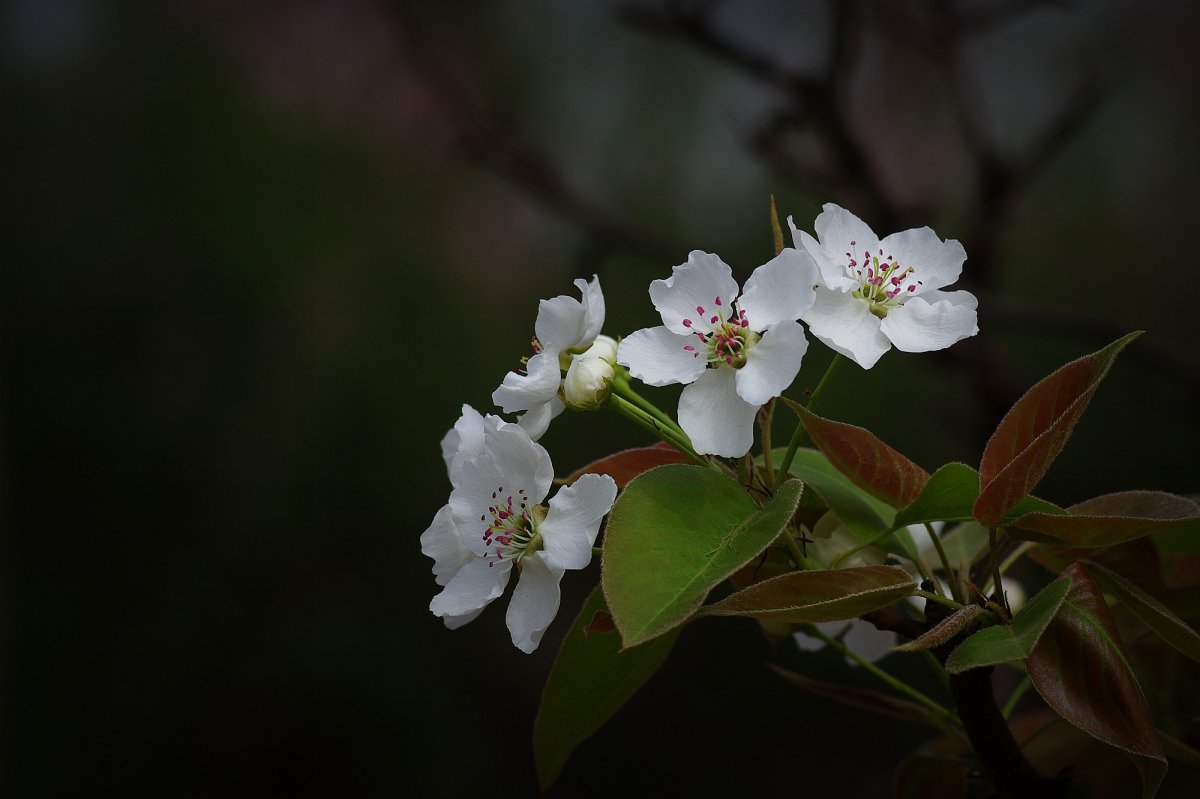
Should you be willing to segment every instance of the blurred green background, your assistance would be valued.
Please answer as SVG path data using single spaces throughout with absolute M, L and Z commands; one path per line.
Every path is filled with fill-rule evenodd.
M 1119 362 L 1039 493 L 1062 504 L 1129 487 L 1196 493 L 1200 481 L 1200 363 L 1195 344 L 1200 115 L 1200 15 L 1192 2 L 852 2 L 640 3 L 469 2 L 412 6 L 379 0 L 161 3 L 13 0 L 0 5 L 4 225 L 0 298 L 3 648 L 2 779 L 10 796 L 527 796 L 537 790 L 528 739 L 541 687 L 568 621 L 598 578 L 598 565 L 565 580 L 563 610 L 537 653 L 525 657 L 509 644 L 501 603 L 452 634 L 426 610 L 436 586 L 416 540 L 450 491 L 437 445 L 465 401 L 486 410 L 493 387 L 527 350 L 538 299 L 569 292 L 571 278 L 600 274 L 608 302 L 607 332 L 618 335 L 656 322 L 645 288 L 695 248 L 718 252 L 743 276 L 770 256 L 767 197 L 809 230 L 822 201 L 838 200 L 884 232 L 925 223 L 967 245 L 963 285 L 980 295 L 980 337 L 939 355 L 888 354 L 871 372 L 845 367 L 822 405 L 829 416 L 866 425 L 928 469 L 952 459 L 975 463 L 989 430 L 1023 389 L 1056 366 L 1135 328 L 1149 331 Z M 772 653 L 751 623 L 723 620 L 698 623 L 639 697 L 575 756 L 554 795 L 761 795 L 782 790 L 816 796 L 884 795 L 896 761 L 927 734 L 800 694 L 762 667 Z M 613 417 L 564 415 L 543 440 L 561 474 L 644 437 Z M 815 342 L 793 393 L 816 383 L 829 354 Z M 838 659 L 815 656 L 813 669 L 833 674 Z

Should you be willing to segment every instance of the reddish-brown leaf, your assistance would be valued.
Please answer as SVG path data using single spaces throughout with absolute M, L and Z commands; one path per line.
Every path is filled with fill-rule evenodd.
M 1142 775 L 1144 797 L 1153 796 L 1166 771 L 1166 762 L 1144 698 L 1129 664 L 1115 624 L 1099 588 L 1084 565 L 1076 563 L 1062 574 L 1072 585 L 1059 611 L 1026 660 L 1027 671 L 1033 685 L 1052 709 L 1069 722 L 1098 740 L 1120 749 L 1128 754 Z
M 571 474 L 566 481 L 569 485 L 584 474 L 604 474 L 612 477 L 621 489 L 638 475 L 652 468 L 667 464 L 690 463 L 690 459 L 674 449 L 656 445 L 650 447 L 636 448 L 622 451 L 597 460 Z
M 819 681 L 769 663 L 770 668 L 785 679 L 815 694 L 843 703 L 883 715 L 914 722 L 938 726 L 937 722 L 932 720 L 929 712 L 921 705 L 867 689 Z
M 1063 447 L 1101 381 L 1122 349 L 1141 333 L 1136 331 L 1116 341 L 1101 350 L 1068 363 L 1032 387 L 1007 413 L 986 445 L 980 465 L 981 493 L 973 508 L 976 519 L 985 526 L 993 526 L 1037 485 Z
M 916 651 L 934 648 L 946 643 L 960 634 L 972 628 L 975 624 L 977 619 L 984 611 L 980 606 L 971 604 L 959 609 L 923 634 L 916 639 L 906 644 L 896 647 L 896 651 Z
M 889 605 L 913 593 L 916 587 L 911 576 L 901 568 L 893 566 L 868 566 L 838 570 L 794 572 L 760 582 L 700 609 L 697 613 L 702 616 L 746 616 L 796 623 L 836 621 L 854 618 Z
M 830 420 L 816 415 L 798 404 L 784 398 L 785 402 L 798 414 L 810 438 L 836 469 L 865 491 L 896 508 L 907 507 L 918 497 L 930 477 L 929 473 L 889 446 L 864 428 Z
M 1143 538 L 1110 547 L 1090 549 L 1041 544 L 1030 549 L 1028 555 L 1055 576 L 1077 561 L 1088 559 L 1096 562 L 1116 572 L 1152 595 L 1161 596 L 1166 588 L 1158 550 L 1149 538 Z
M 1157 491 L 1128 491 L 1105 495 L 1084 501 L 1067 509 L 1067 514 L 1055 515 L 1037 512 L 1023 516 L 1010 524 L 1015 534 L 1030 533 L 1058 540 L 1077 548 L 1106 547 L 1141 538 L 1159 531 L 1200 530 L 1200 506 L 1186 498 Z

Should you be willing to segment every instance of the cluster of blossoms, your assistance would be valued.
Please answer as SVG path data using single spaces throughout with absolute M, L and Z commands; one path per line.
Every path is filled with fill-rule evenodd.
M 520 414 L 514 424 L 467 407 L 442 444 L 453 492 L 421 539 L 423 552 L 434 560 L 434 576 L 443 589 L 431 602 L 431 610 L 452 629 L 472 620 L 501 595 L 514 566 L 521 574 L 506 619 L 516 647 L 533 652 L 559 607 L 559 582 L 566 570 L 587 567 L 602 520 L 616 500 L 617 486 L 608 475 L 583 475 L 543 506 L 555 474 L 546 450 L 536 442 L 565 407 L 587 411 L 609 405 L 663 432 L 664 438 L 691 456 L 743 457 L 752 447 L 757 410 L 791 386 L 809 347 L 805 329 L 835 351 L 869 370 L 892 345 L 906 353 L 939 350 L 976 333 L 976 299 L 966 291 L 942 291 L 957 279 L 966 256 L 958 241 L 943 241 L 928 227 L 877 238 L 861 220 L 842 208 L 828 204 L 814 222 L 815 237 L 790 225 L 795 244 L 755 270 L 740 288 L 730 267 L 714 254 L 695 251 L 665 279 L 652 281 L 648 294 L 663 323 L 616 340 L 601 334 L 606 308 L 598 279 L 575 281 L 582 299 L 563 295 L 540 302 L 531 350 L 522 372 L 509 372 L 491 398 L 506 414 Z M 653 386 L 683 384 L 676 423 L 639 409 L 628 378 Z M 634 402 L 625 402 L 613 393 L 626 393 Z

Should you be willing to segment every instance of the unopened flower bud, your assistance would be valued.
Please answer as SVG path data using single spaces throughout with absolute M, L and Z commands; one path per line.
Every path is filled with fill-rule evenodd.
M 617 356 L 618 344 L 616 340 L 606 335 L 601 334 L 597 336 L 594 342 L 590 348 L 582 354 L 582 358 L 594 357 L 602 359 L 610 364 L 615 365 Z
M 611 393 L 611 384 L 614 377 L 614 366 L 602 357 L 593 357 L 586 354 L 575 357 L 563 381 L 562 387 L 563 399 L 566 405 L 577 410 L 596 410 L 606 401 Z

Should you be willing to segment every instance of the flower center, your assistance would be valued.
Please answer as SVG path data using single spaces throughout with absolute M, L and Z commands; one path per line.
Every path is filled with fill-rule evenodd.
M 863 250 L 860 260 L 853 251 L 847 251 L 847 274 L 858 282 L 859 286 L 853 293 L 854 297 L 867 300 L 871 314 L 883 319 L 891 309 L 899 306 L 924 283 L 915 277 L 915 267 L 902 265 L 890 254 L 885 256 L 883 250 L 879 248 L 877 256 Z M 851 241 L 851 247 L 855 246 L 857 242 Z
M 723 363 L 738 370 L 745 365 L 749 350 L 759 341 L 760 335 L 752 329 L 744 310 L 733 309 L 728 319 L 720 297 L 715 297 L 716 309 L 707 312 L 703 306 L 696 307 L 699 323 L 688 317 L 681 323 L 692 331 L 698 342 L 685 345 L 683 349 L 697 358 L 704 352 L 710 368 L 719 368 Z M 692 328 L 707 327 L 707 332 Z
M 542 542 L 537 530 L 538 522 L 544 515 L 540 507 L 527 507 L 531 504 L 524 489 L 519 489 L 516 495 L 506 494 L 503 487 L 499 487 L 491 494 L 495 504 L 488 507 L 488 512 L 480 516 L 480 521 L 486 523 L 482 538 L 487 549 L 483 557 L 489 560 L 489 568 L 497 561 L 512 560 L 519 563 L 525 555 L 541 549 Z

